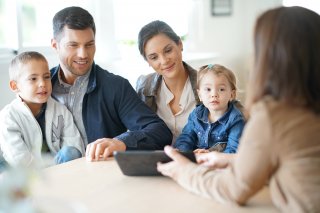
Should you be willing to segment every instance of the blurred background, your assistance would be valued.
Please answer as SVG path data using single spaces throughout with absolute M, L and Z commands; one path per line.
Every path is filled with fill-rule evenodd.
M 312 0 L 66 0 L 0 0 L 0 102 L 0 110 L 13 99 L 14 95 L 9 88 L 8 66 L 13 57 L 18 53 L 28 50 L 39 51 L 47 57 L 50 68 L 58 64 L 57 57 L 49 45 L 52 37 L 52 19 L 55 13 L 66 6 L 80 6 L 88 10 L 94 17 L 97 29 L 96 40 L 97 49 L 95 62 L 109 71 L 127 78 L 134 88 L 139 75 L 154 72 L 139 54 L 137 46 L 137 35 L 142 26 L 154 20 L 162 20 L 168 23 L 182 39 L 184 44 L 183 59 L 197 69 L 203 64 L 218 63 L 223 65 L 235 72 L 238 80 L 239 93 L 237 97 L 244 101 L 245 95 L 245 88 L 249 72 L 252 68 L 253 56 L 253 45 L 252 41 L 253 29 L 256 17 L 265 10 L 282 5 L 287 6 L 300 5 L 320 13 L 320 1 Z

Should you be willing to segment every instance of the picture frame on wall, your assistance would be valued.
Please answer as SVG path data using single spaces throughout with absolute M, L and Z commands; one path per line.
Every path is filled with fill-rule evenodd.
M 230 16 L 232 13 L 232 0 L 211 0 L 211 15 L 214 16 Z

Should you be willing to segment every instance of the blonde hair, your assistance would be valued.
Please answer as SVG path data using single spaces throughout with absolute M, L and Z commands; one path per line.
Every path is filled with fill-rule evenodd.
M 207 65 L 200 67 L 197 77 L 197 88 L 199 89 L 200 84 L 202 80 L 205 75 L 206 74 L 210 72 L 218 76 L 220 75 L 225 76 L 229 83 L 231 87 L 231 89 L 235 91 L 234 101 L 233 99 L 232 101 L 234 104 L 240 111 L 243 115 L 246 121 L 249 117 L 248 113 L 247 111 L 239 100 L 236 99 L 237 91 L 236 81 L 236 77 L 232 71 L 221 65 L 217 64 L 214 65 L 210 64 L 208 65 Z
M 39 60 L 44 61 L 47 63 L 48 63 L 46 59 L 43 55 L 38 52 L 32 51 L 26 51 L 28 52 L 23 52 L 18 55 L 13 59 L 12 60 L 9 67 L 9 76 L 10 80 L 17 80 L 19 76 L 21 66 L 24 65 L 33 60 Z
M 235 91 L 236 94 L 237 90 L 236 83 L 236 78 L 233 72 L 225 67 L 221 65 L 217 64 L 211 65 L 213 64 L 208 64 L 210 65 L 207 65 L 200 67 L 197 77 L 197 88 L 199 89 L 200 84 L 205 74 L 209 73 L 210 72 L 218 76 L 223 75 L 221 76 L 225 76 L 229 83 L 231 87 L 231 89 Z

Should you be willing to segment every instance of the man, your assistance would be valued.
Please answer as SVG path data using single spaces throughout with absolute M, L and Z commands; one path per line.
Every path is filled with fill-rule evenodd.
M 89 12 L 79 7 L 68 7 L 56 13 L 53 19 L 53 31 L 54 37 L 51 41 L 52 46 L 58 55 L 60 61 L 58 66 L 51 69 L 53 90 L 52 95 L 58 101 L 66 105 L 72 113 L 78 128 L 84 141 L 87 146 L 86 154 L 88 161 L 93 161 L 106 158 L 112 155 L 113 151 L 136 150 L 150 150 L 163 149 L 164 146 L 171 143 L 172 135 L 166 124 L 140 100 L 135 91 L 127 80 L 121 77 L 108 72 L 94 63 L 95 45 L 95 24 L 93 18 Z

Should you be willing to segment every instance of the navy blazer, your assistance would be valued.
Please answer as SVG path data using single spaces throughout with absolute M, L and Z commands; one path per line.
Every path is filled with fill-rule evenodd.
M 172 140 L 172 133 L 163 121 L 140 99 L 128 80 L 120 76 L 113 74 L 93 63 L 89 79 L 87 90 L 83 100 L 83 108 L 82 112 L 83 120 L 89 144 L 99 138 L 116 138 L 122 141 L 126 144 L 128 150 L 132 149 L 147 150 L 156 150 L 163 149 L 165 145 L 170 145 Z M 60 65 L 51 69 L 52 86 L 58 78 L 58 72 Z

